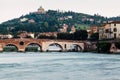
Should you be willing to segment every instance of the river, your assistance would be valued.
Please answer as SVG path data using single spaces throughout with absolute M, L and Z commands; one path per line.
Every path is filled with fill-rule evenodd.
M 23 53 L 16 52 L 12 53 L 4 52 L 5 53 L 0 53 L 0 80 L 120 80 L 120 76 L 119 78 L 120 72 L 120 55 L 100 54 L 91 53 L 87 53 L 65 52 L 67 53 L 60 52 L 56 52 L 38 53 L 33 52 Z

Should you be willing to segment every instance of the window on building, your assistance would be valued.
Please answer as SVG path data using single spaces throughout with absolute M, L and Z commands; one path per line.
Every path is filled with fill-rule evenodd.
M 114 39 L 116 39 L 116 32 L 114 35 Z
M 109 28 L 109 33 L 112 33 L 111 28 Z
M 108 33 L 109 31 L 110 30 L 106 29 L 105 32 Z
M 113 31 L 116 32 L 117 32 L 117 28 L 114 28 Z
M 116 24 L 113 25 L 116 26 Z
M 66 49 L 66 44 L 64 46 Z

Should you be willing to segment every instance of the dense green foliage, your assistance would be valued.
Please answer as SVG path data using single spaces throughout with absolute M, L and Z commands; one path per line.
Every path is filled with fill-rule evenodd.
M 25 51 L 30 52 L 38 52 L 38 50 L 39 52 L 38 47 L 26 47 Z
M 56 37 L 54 36 L 50 36 L 42 35 L 36 38 L 41 39 L 56 39 Z
M 74 39 L 77 40 L 86 40 L 88 38 L 88 34 L 86 30 L 79 30 L 75 32 L 74 35 Z
M 63 24 L 67 24 L 69 26 L 68 29 L 69 31 L 70 29 L 73 25 L 78 29 L 84 29 L 88 28 L 93 25 L 95 25 L 99 26 L 104 22 L 110 21 L 113 20 L 120 20 L 120 17 L 116 17 L 108 18 L 98 15 L 94 14 L 96 15 L 90 15 L 81 13 L 71 12 L 73 11 L 63 12 L 52 10 L 47 10 L 45 14 L 31 13 L 28 14 L 23 16 L 23 14 L 21 17 L 7 21 L 1 24 L 0 25 L 0 33 L 5 34 L 10 33 L 16 35 L 17 35 L 18 30 L 19 31 L 36 32 L 36 33 L 39 32 L 52 32 L 59 31 L 57 30 L 63 26 Z M 32 19 L 32 23 L 31 21 Z M 27 20 L 24 20 L 25 19 Z
M 119 49 L 120 49 L 120 42 L 115 42 L 115 46 Z
M 64 33 L 58 33 L 57 35 L 57 39 L 68 40 L 74 40 L 74 34 Z
M 3 51 L 8 52 L 15 52 L 19 50 L 15 47 L 5 47 L 3 50 Z
M 110 48 L 111 44 L 110 43 L 102 42 L 100 43 L 98 43 L 97 46 L 97 51 L 100 52 L 104 53 L 108 52 L 109 53 Z
M 99 38 L 99 33 L 94 33 L 90 36 L 90 40 L 95 41 L 97 41 Z
M 80 26 L 80 25 L 84 28 L 86 28 L 86 26 L 96 25 L 100 25 L 103 21 L 107 21 L 107 19 L 101 16 L 97 15 L 93 15 L 93 16 L 91 15 L 79 13 L 72 12 L 70 11 L 66 12 L 62 12 L 51 10 L 49 10 L 44 14 L 30 13 L 24 16 L 22 16 L 18 18 L 10 20 L 1 24 L 0 25 L 0 33 L 6 34 L 9 33 L 16 34 L 16 32 L 20 31 L 35 32 L 51 32 L 58 31 L 58 29 L 62 27 L 63 24 L 67 24 L 69 26 L 68 29 L 69 31 L 70 29 L 73 25 L 77 27 L 75 28 L 81 29 Z M 21 21 L 22 19 L 26 19 L 25 21 Z M 30 22 L 31 19 L 34 22 Z
M 86 30 L 77 30 L 76 32 L 72 34 L 68 33 L 58 33 L 57 35 L 57 39 L 70 40 L 87 40 L 88 35 Z

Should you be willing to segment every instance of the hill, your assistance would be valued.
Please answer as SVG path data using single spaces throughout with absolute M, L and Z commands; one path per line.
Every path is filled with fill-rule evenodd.
M 0 33 L 5 34 L 10 33 L 15 34 L 19 31 L 36 32 L 36 33 L 43 32 L 53 32 L 57 31 L 61 28 L 62 28 L 63 25 L 66 24 L 68 25 L 68 29 L 69 31 L 71 27 L 74 26 L 77 28 L 78 26 L 80 29 L 80 25 L 85 26 L 83 25 L 88 26 L 92 26 L 94 25 L 99 26 L 104 22 L 110 21 L 113 20 L 120 20 L 120 18 L 118 17 L 108 18 L 98 15 L 92 15 L 80 13 L 72 12 L 73 11 L 64 12 L 53 10 L 49 10 L 44 12 L 34 12 L 27 14 L 23 16 L 23 14 L 21 17 L 7 21 L 1 24 L 0 25 Z

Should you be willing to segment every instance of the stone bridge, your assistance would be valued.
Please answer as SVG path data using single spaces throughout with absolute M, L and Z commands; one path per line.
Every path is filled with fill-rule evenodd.
M 76 45 L 81 49 L 78 51 L 83 51 L 84 49 L 84 42 L 80 41 L 66 40 L 56 40 L 42 39 L 28 39 L 20 38 L 22 39 L 18 38 L 19 39 L 1 39 L 0 42 L 0 51 L 3 51 L 6 46 L 9 45 L 13 45 L 19 50 L 17 51 L 24 52 L 27 46 L 31 44 L 36 44 L 40 46 L 42 52 L 43 50 L 44 52 L 47 51 L 48 47 L 52 44 L 56 44 L 60 46 L 62 50 L 60 51 L 68 51 L 70 49 L 71 45 Z

